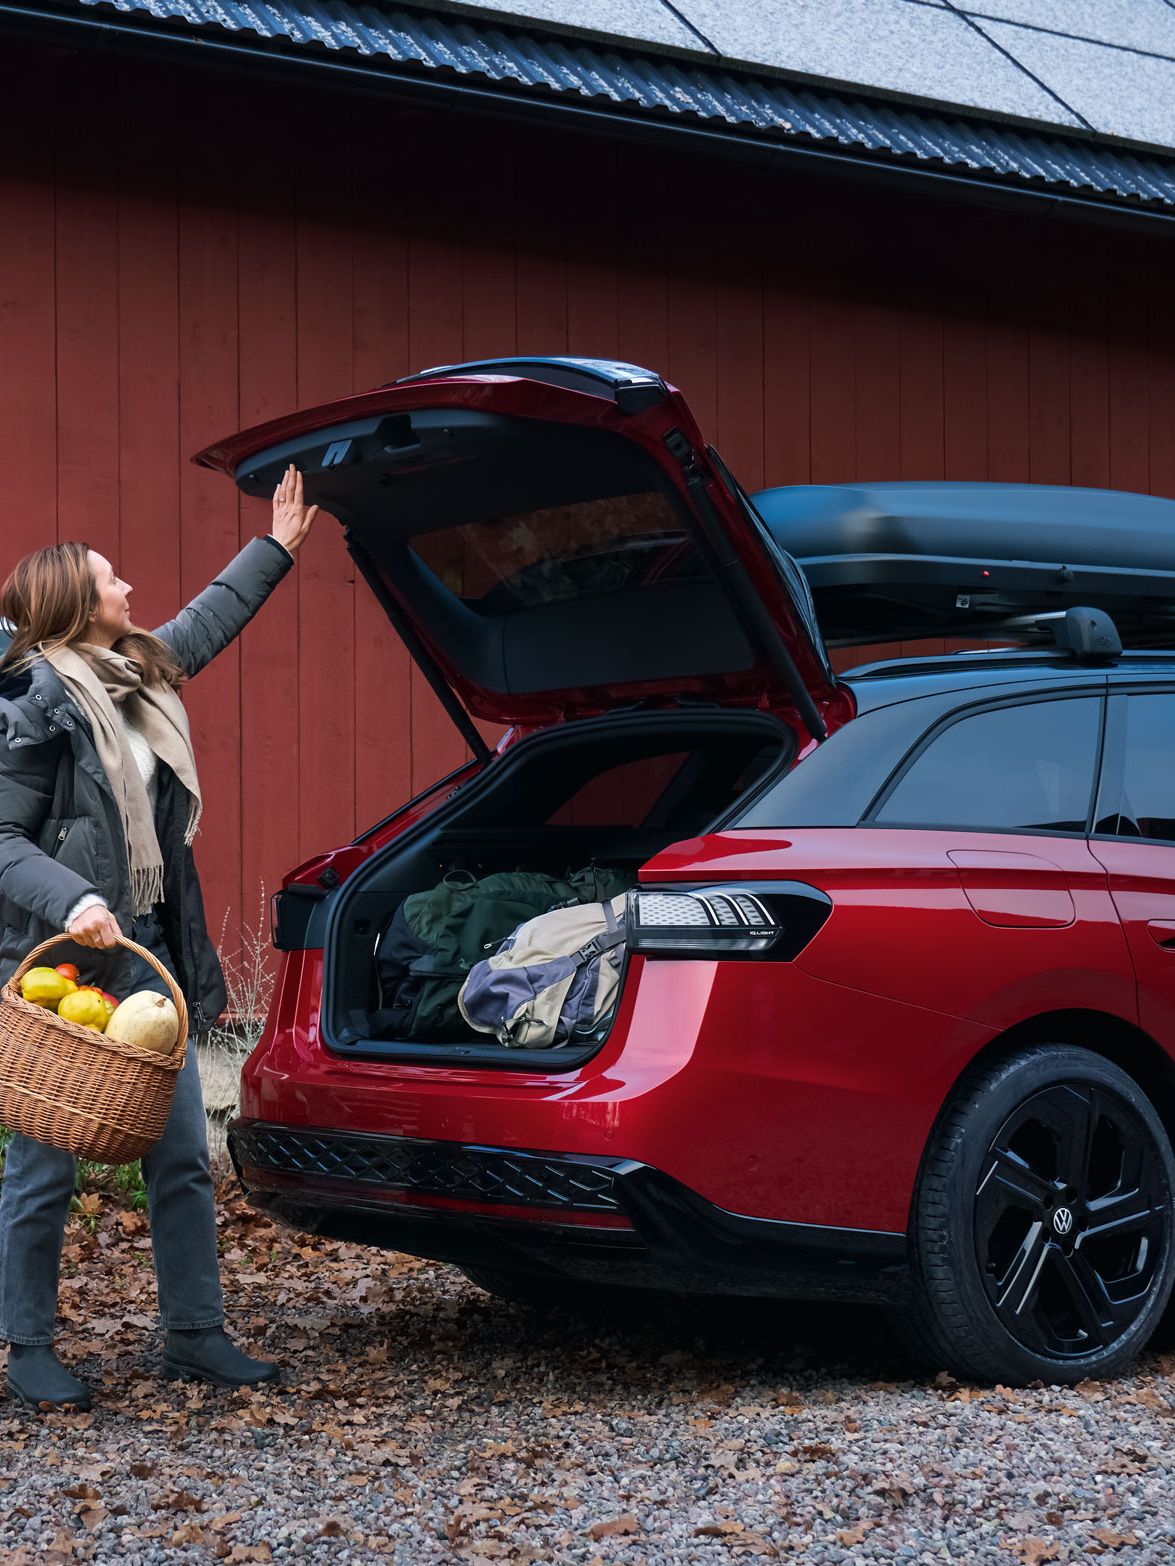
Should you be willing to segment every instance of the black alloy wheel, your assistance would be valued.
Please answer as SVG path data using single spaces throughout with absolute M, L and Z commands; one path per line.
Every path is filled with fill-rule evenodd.
M 1169 1236 L 1170 1216 L 1148 1126 L 1122 1097 L 1091 1085 L 1065 1083 L 1033 1095 L 1008 1118 L 989 1146 L 975 1196 L 974 1229 L 977 1262 L 992 1309 L 1010 1336 L 1031 1351 L 1060 1359 L 1107 1348 L 1133 1324 L 1148 1301 Z
M 977 1067 L 965 1076 L 930 1140 L 916 1189 L 910 1235 L 913 1296 L 909 1331 L 922 1355 L 967 1377 L 1015 1384 L 1035 1380 L 1061 1384 L 1116 1372 L 1142 1350 L 1161 1317 L 1175 1281 L 1175 1160 L 1163 1122 L 1136 1082 L 1117 1066 L 1087 1049 L 1042 1045 Z

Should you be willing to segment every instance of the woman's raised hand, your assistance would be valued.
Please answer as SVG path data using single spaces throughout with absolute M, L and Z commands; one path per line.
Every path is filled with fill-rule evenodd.
M 274 491 L 272 532 L 276 540 L 292 553 L 296 552 L 307 536 L 319 509 L 316 505 L 308 507 L 304 503 L 302 474 L 291 463 Z
M 119 924 L 108 908 L 100 905 L 92 905 L 77 916 L 69 926 L 66 933 L 79 944 L 86 947 L 105 950 L 115 946 L 121 933 Z

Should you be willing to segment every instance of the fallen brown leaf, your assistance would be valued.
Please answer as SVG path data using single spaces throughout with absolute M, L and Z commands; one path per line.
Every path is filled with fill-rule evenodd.
M 1018 1533 L 1027 1533 L 1035 1526 L 1039 1525 L 1040 1518 L 1038 1513 L 1027 1510 L 1019 1510 L 1008 1514 L 1002 1518 L 1003 1526 Z
M 594 1540 L 610 1537 L 641 1533 L 641 1527 L 636 1517 L 630 1512 L 614 1519 L 599 1522 L 590 1526 L 587 1530 L 588 1536 Z
M 900 1473 L 873 1485 L 873 1492 L 898 1505 L 903 1504 L 918 1488 L 908 1474 Z
M 1116 1549 L 1126 1546 L 1137 1546 L 1140 1542 L 1139 1536 L 1132 1531 L 1121 1532 L 1105 1527 L 1099 1527 L 1091 1530 L 1091 1535 L 1108 1549 Z
M 812 1461 L 821 1460 L 835 1455 L 836 1448 L 830 1444 L 823 1442 L 814 1442 L 799 1446 L 796 1450 L 798 1455 L 807 1460 Z
M 194 1523 L 190 1522 L 183 1525 L 172 1533 L 170 1543 L 175 1547 L 192 1544 L 203 1544 L 208 1542 L 209 1536 L 205 1529 Z
M 863 1519 L 852 1527 L 838 1530 L 835 1535 L 837 1542 L 842 1545 L 856 1545 L 863 1542 L 868 1532 L 879 1525 L 879 1519 Z
M 181 1489 L 170 1496 L 164 1504 L 169 1510 L 199 1512 L 204 1510 L 204 1500 L 185 1489 Z
M 1060 1545 L 1055 1542 L 1046 1541 L 1038 1537 L 1030 1537 L 1020 1540 L 1004 1542 L 1004 1546 L 1028 1566 L 1042 1566 L 1046 1563 L 1058 1560 L 1061 1552 Z

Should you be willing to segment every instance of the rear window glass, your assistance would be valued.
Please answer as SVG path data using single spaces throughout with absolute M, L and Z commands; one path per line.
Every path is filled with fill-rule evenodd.
M 959 720 L 933 738 L 907 767 L 872 818 L 879 824 L 1029 832 L 1085 831 L 1096 766 L 1101 702 L 1092 697 L 1054 700 L 986 710 Z
M 413 536 L 411 549 L 449 591 L 482 614 L 498 616 L 548 603 L 653 586 L 661 582 L 704 579 L 708 574 L 697 548 L 668 497 L 659 491 L 642 491 L 512 514 Z

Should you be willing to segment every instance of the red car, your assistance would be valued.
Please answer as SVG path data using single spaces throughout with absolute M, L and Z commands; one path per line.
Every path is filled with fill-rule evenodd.
M 771 490 L 749 501 L 705 442 L 679 392 L 634 366 L 554 358 L 452 367 L 270 423 L 201 454 L 249 494 L 266 495 L 289 460 L 305 471 L 307 495 L 339 519 L 357 566 L 468 742 L 474 759 L 358 837 L 289 873 L 275 906 L 280 973 L 264 1036 L 246 1067 L 230 1146 L 249 1200 L 298 1228 L 454 1262 L 489 1291 L 521 1300 L 643 1289 L 888 1302 L 930 1360 L 973 1378 L 1067 1383 L 1117 1370 L 1146 1344 L 1172 1292 L 1175 1065 L 1175 656 L 1122 649 L 1120 636 L 1162 644 L 1175 600 L 1175 503 L 1141 496 L 996 485 L 881 485 Z M 629 887 L 620 1001 L 601 1027 L 552 1049 L 511 1049 L 459 1025 L 427 1038 L 387 1029 L 376 972 L 381 940 L 400 904 L 457 870 L 471 877 L 592 865 L 621 873 Z M 963 636 L 1023 641 L 1007 650 L 901 659 L 833 675 L 821 629 L 836 642 Z M 508 726 L 497 749 L 484 743 L 472 717 Z

